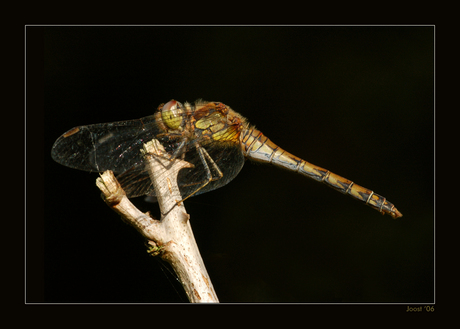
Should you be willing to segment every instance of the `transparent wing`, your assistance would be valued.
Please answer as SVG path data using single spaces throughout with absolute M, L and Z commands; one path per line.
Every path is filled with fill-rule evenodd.
M 211 116 L 202 106 L 195 116 L 200 121 L 200 129 L 165 133 L 166 129 L 161 129 L 161 115 L 153 115 L 139 119 L 75 127 L 58 138 L 52 148 L 52 157 L 57 163 L 73 168 L 93 172 L 102 172 L 106 170 L 112 170 L 129 197 L 133 197 L 146 195 L 155 196 L 151 181 L 141 151 L 143 144 L 155 138 L 160 141 L 167 153 L 171 156 L 182 159 L 192 164 L 193 168 L 184 168 L 177 174 L 179 187 L 183 198 L 211 191 L 227 184 L 238 174 L 244 163 L 244 155 L 237 139 L 227 140 L 222 136 L 222 132 L 235 132 L 236 128 L 229 129 L 228 124 L 222 115 L 211 112 Z M 184 110 L 184 122 L 190 119 Z M 209 103 L 214 110 L 215 104 Z M 166 180 L 160 184 L 167 184 Z
M 189 163 L 193 164 L 193 168 L 187 168 L 181 169 L 177 175 L 179 188 L 183 199 L 191 195 L 197 195 L 211 191 L 221 187 L 233 180 L 240 171 L 244 164 L 245 159 L 241 150 L 237 145 L 227 145 L 217 142 L 213 143 L 209 143 L 204 147 L 215 165 L 213 165 L 209 159 L 205 159 L 207 165 L 203 164 L 203 160 L 199 155 L 193 141 L 188 144 L 181 156 Z M 155 196 L 155 192 L 146 167 L 144 163 L 139 163 L 117 177 L 118 180 L 129 197 L 134 197 L 146 195 L 151 196 Z M 209 168 L 212 179 L 207 185 L 194 194 L 194 192 L 207 182 L 207 168 Z M 165 182 L 160 182 L 160 184 L 168 184 Z M 223 174 L 219 174 L 218 170 Z
M 143 158 L 140 151 L 144 142 L 152 139 L 159 132 L 153 115 L 140 119 L 75 127 L 67 132 L 57 139 L 52 148 L 51 154 L 53 159 L 60 164 L 73 168 L 93 172 L 101 172 L 107 170 L 111 170 L 117 173 L 121 173 L 138 164 L 143 162 Z

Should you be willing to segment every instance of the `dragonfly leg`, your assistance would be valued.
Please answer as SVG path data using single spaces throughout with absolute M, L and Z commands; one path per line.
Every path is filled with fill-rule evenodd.
M 205 149 L 198 144 L 196 144 L 196 148 L 201 161 L 202 162 L 206 172 L 206 179 L 201 186 L 200 185 L 197 189 L 180 201 L 177 203 L 179 204 L 192 196 L 198 192 L 212 181 L 220 179 L 223 177 L 223 173 L 215 162 Z M 209 162 L 217 173 L 218 177 L 214 178 L 207 162 L 206 160 L 207 158 Z
M 206 149 L 200 147 L 201 151 L 202 150 L 205 157 L 208 158 L 209 161 L 213 167 L 217 172 L 218 173 L 218 177 L 217 178 L 213 178 L 211 179 L 212 181 L 220 179 L 223 177 L 223 173 L 222 172 L 218 166 L 214 161 L 211 156 L 210 156 L 206 150 Z
M 180 143 L 179 145 L 170 156 L 169 159 L 169 160 L 173 161 L 172 160 L 176 159 L 179 155 L 184 154 L 185 154 L 184 150 L 187 140 L 185 137 Z

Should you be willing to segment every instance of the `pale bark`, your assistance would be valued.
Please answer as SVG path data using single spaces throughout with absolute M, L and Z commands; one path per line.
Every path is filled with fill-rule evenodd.
M 191 303 L 218 302 L 218 299 L 202 259 L 190 225 L 190 218 L 185 209 L 183 202 L 178 202 L 182 199 L 177 183 L 177 174 L 181 168 L 191 167 L 190 163 L 177 159 L 170 161 L 159 142 L 155 140 L 144 145 L 145 153 L 145 162 L 148 167 L 162 215 L 160 220 L 155 219 L 137 209 L 131 202 L 111 171 L 106 171 L 97 179 L 96 184 L 102 192 L 105 202 L 114 210 L 122 216 L 124 220 L 132 225 L 147 239 L 153 253 L 165 260 L 172 266 L 184 288 Z

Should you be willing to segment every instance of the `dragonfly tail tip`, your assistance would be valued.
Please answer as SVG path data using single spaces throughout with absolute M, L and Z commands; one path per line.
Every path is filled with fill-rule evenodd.
M 394 207 L 393 213 L 392 211 L 391 216 L 395 219 L 399 218 L 403 216 L 404 215 L 400 212 L 395 208 Z

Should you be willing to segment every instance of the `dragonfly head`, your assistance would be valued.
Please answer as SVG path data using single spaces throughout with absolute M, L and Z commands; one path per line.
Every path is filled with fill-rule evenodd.
M 174 100 L 171 100 L 162 107 L 161 111 L 161 115 L 163 123 L 169 128 L 174 130 L 177 129 L 181 126 L 183 118 L 184 111 L 180 103 Z

